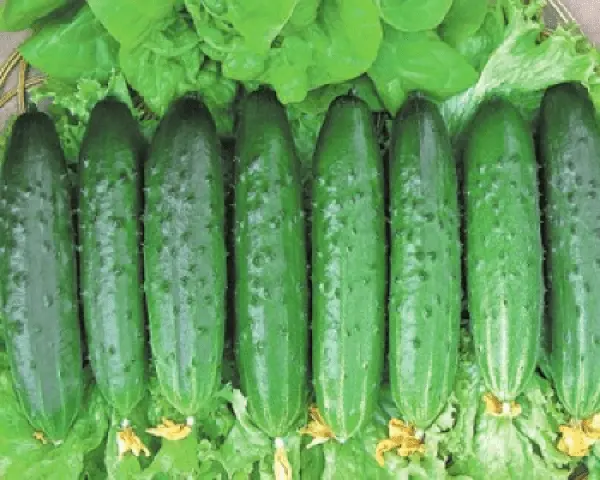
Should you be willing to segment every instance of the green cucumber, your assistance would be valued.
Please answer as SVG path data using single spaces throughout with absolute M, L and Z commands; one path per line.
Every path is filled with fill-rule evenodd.
M 600 298 L 598 294 L 600 287 L 600 129 L 595 117 L 595 108 L 584 89 L 568 84 L 550 88 L 546 93 L 542 104 L 540 136 L 539 140 L 543 163 L 546 210 L 545 230 L 548 247 L 548 270 L 550 282 L 549 309 L 551 320 L 551 372 L 558 396 L 568 413 L 576 419 L 584 419 L 600 411 Z
M 74 232 L 66 164 L 55 128 L 48 116 L 41 113 L 28 113 L 19 117 L 14 124 L 0 178 L 0 294 L 1 304 L 5 325 L 6 345 L 16 394 L 31 425 L 40 430 L 51 440 L 56 442 L 64 439 L 79 411 L 84 387 L 81 337 L 77 291 Z
M 417 98 L 407 104 L 396 118 L 393 129 L 390 159 L 390 217 L 391 239 L 389 319 L 389 370 L 391 390 L 396 404 L 406 420 L 420 429 L 426 429 L 441 412 L 452 390 L 457 366 L 461 313 L 461 268 L 459 234 L 459 218 L 456 169 L 449 137 L 441 115 L 433 103 Z
M 260 91 L 249 95 L 244 101 L 237 138 L 237 155 L 235 194 L 235 260 L 236 282 L 235 292 L 237 361 L 242 389 L 248 400 L 248 408 L 254 422 L 271 437 L 285 436 L 306 412 L 308 347 L 308 325 L 307 258 L 301 184 L 298 161 L 284 108 L 269 91 Z
M 161 121 L 152 141 L 145 173 L 144 253 L 145 279 L 152 354 L 161 393 L 182 415 L 193 416 L 200 412 L 220 384 L 224 339 L 227 274 L 225 239 L 225 217 L 224 186 L 220 145 L 213 119 L 205 106 L 194 98 L 184 97 L 174 102 Z
M 143 150 L 143 141 L 136 122 L 126 105 L 115 100 L 109 99 L 100 102 L 93 108 L 81 148 L 79 162 L 80 183 L 79 206 L 80 211 L 81 279 L 84 319 L 91 367 L 101 393 L 120 416 L 127 417 L 144 395 L 146 384 L 146 365 L 144 312 L 141 282 L 140 233 L 139 216 L 141 212 L 141 166 Z
M 513 106 L 503 100 L 491 100 L 481 106 L 473 121 L 465 151 L 466 255 L 468 306 L 476 356 L 486 388 L 501 402 L 512 402 L 524 389 L 536 366 L 540 344 L 543 292 L 542 254 L 537 166 L 532 138 L 529 128 Z
M 324 419 L 339 441 L 344 441 L 356 434 L 371 416 L 375 405 L 382 372 L 385 339 L 384 312 L 386 273 L 384 190 L 383 164 L 378 145 L 371 114 L 366 104 L 357 98 L 341 97 L 332 102 L 319 136 L 314 160 L 315 176 L 313 189 L 312 245 L 313 323 L 313 368 L 317 405 Z

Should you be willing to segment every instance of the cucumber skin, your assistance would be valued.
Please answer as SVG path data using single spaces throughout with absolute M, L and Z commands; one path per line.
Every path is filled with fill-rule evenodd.
M 326 422 L 339 440 L 345 440 L 356 434 L 372 415 L 382 374 L 385 336 L 384 315 L 386 264 L 383 162 L 380 154 L 370 111 L 363 101 L 341 96 L 332 103 L 319 136 L 315 157 L 315 179 L 313 187 L 312 249 L 313 303 L 313 365 L 315 389 L 318 407 Z
M 66 165 L 55 128 L 49 117 L 40 113 L 26 113 L 18 118 L 13 127 L 0 180 L 0 271 L 3 280 L 0 284 L 0 311 L 3 311 L 7 350 L 15 391 L 26 416 L 33 427 L 42 431 L 50 441 L 60 441 L 65 438 L 80 409 L 84 387 L 81 336 L 77 290 L 74 233 Z
M 501 100 L 493 100 L 484 104 L 474 118 L 465 153 L 465 162 L 467 281 L 469 313 L 477 360 L 487 389 L 502 402 L 513 401 L 523 390 L 535 371 L 541 339 L 541 325 L 543 298 L 542 248 L 541 243 L 539 197 L 536 160 L 532 138 L 528 127 L 513 106 Z
M 391 234 L 389 333 L 389 365 L 391 390 L 396 404 L 406 420 L 420 429 L 428 428 L 443 409 L 452 390 L 457 367 L 461 312 L 461 266 L 456 168 L 447 131 L 440 113 L 432 103 L 421 99 L 415 99 L 405 106 L 394 122 L 390 159 L 390 212 Z
M 136 122 L 125 104 L 111 99 L 99 102 L 92 111 L 80 152 L 80 190 L 79 207 L 80 213 L 81 273 L 84 319 L 91 366 L 98 386 L 106 401 L 123 417 L 127 417 L 145 394 L 146 384 L 145 320 L 141 282 L 140 233 L 139 216 L 141 212 L 141 165 L 144 148 L 143 141 Z
M 220 384 L 224 342 L 226 277 L 225 221 L 224 186 L 219 142 L 214 123 L 207 109 L 198 101 L 188 96 L 174 102 L 161 121 L 152 141 L 145 172 L 145 228 L 144 248 L 145 282 L 149 319 L 151 350 L 161 392 L 182 415 L 193 416 L 200 412 Z
M 238 132 L 235 198 L 236 341 L 238 366 L 242 388 L 248 399 L 249 411 L 254 422 L 271 437 L 285 436 L 306 413 L 307 401 L 308 336 L 308 284 L 304 216 L 302 210 L 302 190 L 297 159 L 289 125 L 283 108 L 272 94 L 262 91 L 249 95 L 245 100 Z
M 600 299 L 598 295 L 600 271 L 600 130 L 596 121 L 594 107 L 586 93 L 571 85 L 562 85 L 548 89 L 543 100 L 541 113 L 540 146 L 544 169 L 544 181 L 546 192 L 546 236 L 548 243 L 548 267 L 551 285 L 549 298 L 552 327 L 550 356 L 552 375 L 558 396 L 568 413 L 576 419 L 588 418 L 600 410 Z

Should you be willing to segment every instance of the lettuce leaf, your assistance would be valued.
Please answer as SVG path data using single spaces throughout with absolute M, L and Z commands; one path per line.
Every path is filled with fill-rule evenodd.
M 199 49 L 199 39 L 192 28 L 179 16 L 173 15 L 169 22 L 162 28 L 148 34 L 148 38 L 141 45 L 131 48 L 122 48 L 120 52 L 120 66 L 129 83 L 144 99 L 147 105 L 158 115 L 162 115 L 175 98 L 195 89 L 197 79 L 205 57 Z
M 0 8 L 0 31 L 11 31 L 15 32 L 29 28 L 37 21 L 54 11 L 73 3 L 73 0 L 6 0 Z
M 433 32 L 424 32 L 408 33 L 386 26 L 384 30 L 384 38 L 375 61 L 367 72 L 387 109 L 394 115 L 400 107 L 409 92 L 417 90 L 427 93 L 437 98 L 443 99 L 464 91 L 477 81 L 478 75 L 472 66 L 455 50 L 443 41 Z
M 451 8 L 453 0 L 378 0 L 381 16 L 386 23 L 399 30 L 407 32 L 413 32 L 429 30 L 436 28 L 442 21 Z
M 144 111 L 134 107 L 133 101 L 130 95 L 127 83 L 122 75 L 113 73 L 107 81 L 102 83 L 95 79 L 83 78 L 74 83 L 51 79 L 40 86 L 30 91 L 31 100 L 36 103 L 47 105 L 47 110 L 55 122 L 67 160 L 72 165 L 76 165 L 80 145 L 93 106 L 100 100 L 108 96 L 113 96 L 129 105 L 135 115 L 142 122 L 142 126 L 147 134 L 151 133 L 156 122 L 152 120 L 143 120 Z
M 451 459 L 448 474 L 452 476 L 460 475 L 475 479 L 497 478 L 506 480 L 514 478 L 551 479 L 567 479 L 576 465 L 575 461 L 557 450 L 555 445 L 559 425 L 565 423 L 567 419 L 561 407 L 549 381 L 536 374 L 521 397 L 517 399 L 523 410 L 520 416 L 511 419 L 486 415 L 482 396 L 484 388 L 471 352 L 463 350 L 456 387 L 451 401 L 457 408 L 456 422 L 449 434 L 446 447 Z M 472 342 L 465 338 L 467 345 Z
M 118 44 L 107 32 L 88 6 L 84 6 L 74 12 L 72 10 L 47 22 L 18 48 L 27 62 L 54 79 L 74 82 L 83 77 L 95 79 L 99 81 L 106 81 L 118 64 Z
M 481 26 L 475 33 L 464 38 L 443 36 L 444 40 L 453 45 L 460 54 L 479 72 L 483 69 L 493 51 L 501 44 L 504 39 L 505 23 L 504 13 L 501 4 L 497 3 L 490 6 L 486 13 Z
M 226 10 L 220 17 L 227 20 L 242 37 L 247 48 L 252 52 L 263 54 L 269 50 L 273 41 L 293 15 L 296 6 L 301 0 L 280 0 L 276 2 L 265 2 L 261 0 L 227 0 L 226 5 Z
M 321 4 L 315 19 L 303 28 L 284 36 L 276 37 L 268 51 L 257 53 L 238 32 L 227 27 L 219 28 L 221 19 L 207 13 L 207 9 L 194 8 L 189 9 L 199 33 L 208 31 L 211 47 L 206 51 L 208 55 L 217 50 L 217 59 L 223 58 L 223 72 L 226 77 L 244 82 L 255 81 L 271 85 L 283 103 L 301 102 L 305 99 L 309 91 L 327 85 L 344 82 L 358 76 L 368 69 L 375 59 L 382 37 L 378 11 L 372 0 L 324 0 Z M 213 21 L 207 21 L 207 15 L 211 16 Z M 309 8 L 307 17 L 313 12 Z
M 383 386 L 378 407 L 372 422 L 365 427 L 359 436 L 342 445 L 332 442 L 325 444 L 323 448 L 324 461 L 323 478 L 372 478 L 439 479 L 448 478 L 479 479 L 493 478 L 506 479 L 519 478 L 544 479 L 567 479 L 577 463 L 556 449 L 555 444 L 558 428 L 566 419 L 550 383 L 537 374 L 519 400 L 524 412 L 514 419 L 491 417 L 485 413 L 482 398 L 484 389 L 473 354 L 473 346 L 468 334 L 464 333 L 461 348 L 459 368 L 454 390 L 445 409 L 430 428 L 425 431 L 426 454 L 402 458 L 391 452 L 385 454 L 385 465 L 383 469 L 375 462 L 374 455 L 377 442 L 387 437 L 387 423 L 390 418 L 403 418 L 394 405 L 388 386 Z
M 177 441 L 160 440 L 145 433 L 145 428 L 159 424 L 164 417 L 182 423 L 187 420 L 161 395 L 156 377 L 152 376 L 149 381 L 149 393 L 137 408 L 130 419 L 137 433 L 151 451 L 151 458 L 142 457 L 136 458 L 130 455 L 119 461 L 117 455 L 116 434 L 120 426 L 120 419 L 113 416 L 104 455 L 106 469 L 109 477 L 114 479 L 133 478 L 138 480 L 160 478 L 163 474 L 171 478 L 210 478 L 220 479 L 225 471 L 221 462 L 217 460 L 217 449 L 224 441 L 234 427 L 235 418 L 229 407 L 233 399 L 233 392 L 230 386 L 223 386 L 205 406 L 205 410 L 196 416 L 193 431 L 187 438 Z
M 156 25 L 162 23 L 165 18 L 169 18 L 174 9 L 175 0 L 155 0 L 144 2 L 136 0 L 120 0 L 116 2 L 112 0 L 86 0 L 89 6 L 98 20 L 115 39 L 125 48 L 132 48 L 143 41 L 147 34 L 154 29 Z
M 549 37 L 543 38 L 544 26 L 540 18 L 542 6 L 542 1 L 535 1 L 525 7 L 517 0 L 501 0 L 500 5 L 507 21 L 502 42 L 495 49 L 488 58 L 476 84 L 464 92 L 442 103 L 442 110 L 450 132 L 454 136 L 461 135 L 481 102 L 488 97 L 493 95 L 505 97 L 521 108 L 526 118 L 532 120 L 538 108 L 543 90 L 555 84 L 571 81 L 581 82 L 594 92 L 598 81 L 598 53 L 583 36 L 560 27 Z
M 104 438 L 108 425 L 106 407 L 97 389 L 93 386 L 87 388 L 83 402 L 84 406 L 65 440 L 60 446 L 44 445 L 33 438 L 33 429 L 21 412 L 21 409 L 13 389 L 6 353 L 2 352 L 0 356 L 0 412 L 0 478 L 41 478 L 55 480 L 78 478 L 84 468 L 85 455 L 99 446 Z
M 459 40 L 463 39 L 467 39 L 480 29 L 488 11 L 488 0 L 454 0 L 451 7 L 439 28 L 440 35 L 444 40 L 453 45 Z

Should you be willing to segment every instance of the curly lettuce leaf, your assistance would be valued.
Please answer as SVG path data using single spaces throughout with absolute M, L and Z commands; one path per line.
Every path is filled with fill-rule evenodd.
M 388 386 L 383 386 L 378 407 L 371 422 L 364 427 L 360 434 L 342 444 L 332 441 L 328 442 L 321 447 L 314 447 L 313 450 L 322 449 L 322 460 L 314 452 L 310 455 L 304 452 L 302 469 L 306 471 L 315 472 L 314 478 L 332 479 L 341 478 L 366 478 L 378 480 L 408 479 L 418 479 L 422 480 L 446 478 L 444 457 L 440 450 L 440 441 L 445 434 L 441 426 L 448 420 L 448 415 L 443 415 L 440 420 L 440 424 L 433 427 L 427 433 L 427 453 L 423 455 L 414 455 L 408 458 L 400 457 L 393 452 L 386 454 L 384 467 L 379 466 L 375 458 L 376 447 L 379 441 L 387 437 L 387 423 L 391 417 L 401 418 L 394 404 Z
M 378 0 L 381 16 L 386 23 L 399 30 L 407 32 L 413 32 L 429 30 L 436 28 L 442 21 L 452 6 L 453 0 Z
M 211 7 L 210 2 L 198 0 L 184 0 L 184 4 L 191 18 L 196 31 L 200 40 L 201 48 L 209 58 L 218 61 L 223 61 L 226 56 L 232 49 L 235 41 L 241 41 L 240 37 L 236 36 L 236 32 L 232 25 L 222 17 L 225 6 L 219 2 Z
M 85 5 L 75 12 L 71 11 L 47 22 L 18 48 L 27 62 L 54 79 L 74 82 L 83 77 L 95 79 L 99 81 L 107 81 L 112 71 L 118 67 L 118 53 L 119 45 L 107 32 L 88 6 Z
M 575 466 L 574 461 L 556 449 L 555 443 L 557 438 L 558 426 L 567 420 L 549 381 L 536 374 L 521 397 L 517 400 L 522 407 L 522 414 L 514 419 L 495 417 L 486 414 L 482 396 L 484 389 L 471 353 L 467 351 L 463 351 L 454 394 L 450 402 L 456 406 L 456 421 L 448 436 L 445 446 L 452 460 L 448 470 L 449 475 L 463 475 L 473 479 L 500 478 L 498 479 L 529 478 L 542 480 L 549 479 L 567 479 Z
M 82 78 L 77 83 L 65 82 L 59 80 L 51 79 L 40 86 L 30 91 L 30 97 L 34 103 L 48 104 L 47 111 L 54 121 L 67 159 L 72 164 L 76 163 L 79 151 L 79 147 L 92 109 L 97 102 L 108 96 L 114 96 L 129 106 L 137 118 L 141 120 L 143 112 L 134 107 L 127 84 L 123 76 L 119 74 L 113 74 L 107 81 L 102 83 L 95 79 Z M 155 122 L 143 121 L 142 125 L 147 132 L 151 131 Z
M 265 37 L 258 32 L 254 32 L 255 41 L 249 40 L 250 31 L 260 25 L 247 23 L 248 31 L 242 32 L 227 18 L 234 2 L 201 2 L 193 0 L 185 0 L 185 4 L 200 39 L 200 48 L 211 59 L 222 62 L 222 70 L 224 77 L 242 82 L 247 86 L 262 84 L 270 85 L 284 104 L 302 102 L 309 92 L 321 87 L 345 82 L 362 74 L 375 60 L 382 36 L 381 26 L 377 7 L 372 0 L 322 0 L 301 0 L 292 2 L 294 7 L 283 24 L 284 15 L 280 13 L 277 27 L 272 27 L 272 32 L 279 31 L 276 35 L 268 34 L 269 42 L 263 42 L 263 48 L 257 48 L 256 42 Z
M 165 27 L 150 33 L 145 42 L 138 46 L 131 48 L 122 48 L 120 52 L 120 63 L 122 71 L 130 84 L 144 99 L 148 106 L 158 115 L 162 115 L 174 99 L 188 92 L 195 90 L 197 78 L 200 72 L 204 57 L 199 48 L 199 38 L 191 27 L 180 16 L 173 16 Z
M 394 115 L 406 98 L 408 92 L 418 90 L 429 94 L 437 98 L 447 98 L 465 90 L 475 83 L 478 77 L 477 73 L 459 53 L 443 41 L 433 32 L 406 33 L 385 25 L 384 30 L 384 38 L 375 61 L 369 69 L 368 73 L 387 109 Z
M 214 472 L 217 464 L 227 474 L 227 478 L 247 478 L 257 471 L 261 479 L 275 479 L 273 470 L 275 450 L 274 440 L 269 437 L 253 424 L 252 420 L 247 410 L 247 400 L 238 390 L 232 390 L 230 397 L 231 407 L 235 415 L 235 422 L 218 449 L 207 449 L 200 455 L 204 462 L 213 462 L 208 464 Z M 300 439 L 298 435 L 292 432 L 289 436 L 282 438 L 286 449 L 286 453 L 293 470 L 297 473 L 300 469 Z
M 206 57 L 200 48 L 200 40 L 194 30 L 182 17 L 173 16 L 167 26 L 151 33 L 141 45 L 132 49 L 122 49 L 120 55 L 121 67 L 126 78 L 133 88 L 143 97 L 146 104 L 153 112 L 160 116 L 164 113 L 172 101 L 185 94 L 193 92 L 202 98 L 211 112 L 216 123 L 218 132 L 224 136 L 232 134 L 234 117 L 233 106 L 238 90 L 238 83 L 223 75 L 221 64 Z
M 99 446 L 105 436 L 108 425 L 106 407 L 96 387 L 91 387 L 86 390 L 84 401 L 86 408 L 81 411 L 64 442 L 58 446 L 50 444 L 44 445 L 33 438 L 34 430 L 23 415 L 12 386 L 12 381 L 5 352 L 0 354 L 0 413 L 0 478 L 41 478 L 55 480 L 78 478 L 84 469 L 85 455 Z
M 191 434 L 183 440 L 173 441 L 159 439 L 146 434 L 145 427 L 159 425 L 165 417 L 181 424 L 187 420 L 162 396 L 156 377 L 152 376 L 149 381 L 149 394 L 136 409 L 130 420 L 136 432 L 151 451 L 151 458 L 129 456 L 119 461 L 117 457 L 116 435 L 120 426 L 120 419 L 113 416 L 111 429 L 109 433 L 105 456 L 105 465 L 110 479 L 130 478 L 151 480 L 168 474 L 169 478 L 220 478 L 224 471 L 220 463 L 212 458 L 218 446 L 221 445 L 233 427 L 235 419 L 229 408 L 233 396 L 231 387 L 227 386 L 218 391 L 206 404 L 203 412 L 199 412 L 194 419 L 194 426 Z
M 358 76 L 368 69 L 375 59 L 382 37 L 382 33 L 377 8 L 371 0 L 324 0 L 319 9 L 316 20 L 296 33 L 276 39 L 271 49 L 264 55 L 253 53 L 246 43 L 238 39 L 231 40 L 230 50 L 225 56 L 223 62 L 224 76 L 241 81 L 257 80 L 262 83 L 272 86 L 280 100 L 285 104 L 304 101 L 309 91 L 327 85 L 344 82 Z
M 455 136 L 463 132 L 480 104 L 488 97 L 494 95 L 506 98 L 522 108 L 523 114 L 531 120 L 538 106 L 542 91 L 555 84 L 571 81 L 581 82 L 591 90 L 597 81 L 598 53 L 583 36 L 560 27 L 550 36 L 543 39 L 544 26 L 540 18 L 542 2 L 537 1 L 525 6 L 517 0 L 502 0 L 500 6 L 508 22 L 505 28 L 503 40 L 488 58 L 476 84 L 464 92 L 442 103 L 442 110 L 451 134 Z
M 265 2 L 261 0 L 226 0 L 226 12 L 221 16 L 232 24 L 235 30 L 240 34 L 249 50 L 258 54 L 265 53 L 269 50 L 273 41 L 293 15 L 296 6 L 301 0 L 280 0 L 276 2 Z
M 246 407 L 246 399 L 238 390 L 234 390 L 232 396 L 232 407 L 236 418 L 236 422 L 219 450 L 212 453 L 209 458 L 220 463 L 230 478 L 240 474 L 251 475 L 256 462 L 274 453 L 272 440 L 252 423 Z

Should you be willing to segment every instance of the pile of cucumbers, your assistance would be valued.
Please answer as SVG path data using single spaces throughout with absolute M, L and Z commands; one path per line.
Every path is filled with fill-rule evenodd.
M 590 99 L 577 85 L 564 84 L 545 92 L 536 138 L 515 107 L 500 99 L 487 100 L 475 117 L 460 151 L 453 147 L 437 105 L 419 96 L 409 100 L 394 120 L 387 156 L 382 155 L 370 110 L 359 98 L 337 98 L 329 109 L 315 151 L 309 208 L 305 209 L 297 155 L 284 108 L 268 90 L 251 93 L 243 100 L 237 127 L 232 201 L 224 177 L 226 163 L 212 117 L 199 100 L 186 96 L 173 103 L 147 146 L 127 106 L 111 98 L 100 102 L 93 111 L 81 149 L 76 187 L 71 185 L 57 133 L 49 117 L 41 113 L 25 113 L 15 122 L 0 179 L 0 305 L 15 390 L 31 425 L 56 443 L 64 439 L 82 406 L 85 356 L 106 402 L 125 420 L 144 396 L 150 373 L 156 375 L 162 394 L 183 417 L 194 417 L 220 385 L 227 319 L 233 318 L 238 378 L 254 423 L 271 437 L 282 437 L 303 424 L 313 394 L 325 424 L 340 442 L 353 437 L 372 416 L 381 382 L 388 382 L 404 421 L 425 430 L 443 410 L 455 382 L 464 295 L 478 364 L 487 390 L 504 406 L 518 398 L 536 368 L 541 346 L 542 317 L 548 313 L 552 378 L 561 402 L 574 419 L 584 419 L 600 411 L 600 132 Z M 389 378 L 382 379 L 387 356 Z

